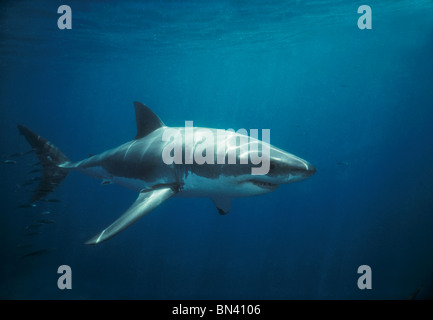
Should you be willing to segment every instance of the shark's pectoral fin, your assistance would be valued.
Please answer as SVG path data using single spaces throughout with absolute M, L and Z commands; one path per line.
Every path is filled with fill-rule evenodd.
M 165 188 L 154 189 L 147 191 L 141 191 L 137 199 L 128 210 L 113 223 L 97 235 L 86 242 L 86 244 L 98 244 L 112 237 L 126 228 L 151 211 L 161 204 L 163 202 L 168 199 L 177 192 L 170 187 L 163 187 Z
M 221 215 L 225 215 L 226 214 L 230 211 L 232 202 L 232 198 L 223 196 L 219 196 L 221 197 L 213 197 L 212 200 L 214 203 L 218 211 Z

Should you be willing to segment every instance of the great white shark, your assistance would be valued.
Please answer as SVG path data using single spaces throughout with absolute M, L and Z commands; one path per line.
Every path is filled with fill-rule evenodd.
M 217 163 L 173 163 L 169 165 L 163 161 L 162 154 L 169 144 L 179 144 L 173 146 L 174 150 L 196 150 L 199 145 L 205 143 L 206 147 L 220 150 L 218 144 L 223 143 L 230 149 L 237 148 L 236 158 L 240 157 L 240 146 L 236 143 L 237 139 L 245 138 L 242 134 L 227 131 L 222 139 L 194 139 L 192 145 L 188 145 L 188 139 L 171 140 L 163 139 L 164 133 L 168 128 L 151 109 L 139 102 L 134 102 L 137 127 L 137 135 L 133 140 L 115 148 L 76 162 L 71 161 L 54 145 L 23 125 L 18 125 L 19 130 L 33 148 L 43 167 L 41 181 L 31 198 L 31 204 L 42 199 L 56 188 L 71 171 L 77 171 L 102 180 L 102 184 L 115 183 L 134 190 L 139 193 L 135 202 L 114 222 L 95 236 L 86 242 L 86 244 L 98 244 L 114 236 L 173 196 L 198 197 L 208 197 L 212 199 L 220 214 L 225 214 L 230 210 L 232 198 L 254 196 L 271 192 L 277 189 L 279 185 L 303 180 L 313 175 L 316 171 L 315 167 L 305 160 L 257 139 L 249 137 L 248 144 L 254 143 L 264 150 L 265 144 L 269 151 L 269 169 L 267 174 L 257 175 L 252 174 L 253 163 Z M 201 132 L 216 132 L 216 129 L 193 127 L 194 137 L 200 136 Z M 185 136 L 185 128 L 176 128 L 181 135 Z M 214 156 L 219 156 L 215 151 Z

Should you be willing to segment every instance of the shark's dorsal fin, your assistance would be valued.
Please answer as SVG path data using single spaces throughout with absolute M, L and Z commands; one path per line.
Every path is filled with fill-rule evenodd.
M 135 139 L 139 139 L 147 135 L 157 129 L 165 125 L 153 111 L 145 105 L 139 102 L 134 102 L 135 112 L 136 112 L 137 134 Z

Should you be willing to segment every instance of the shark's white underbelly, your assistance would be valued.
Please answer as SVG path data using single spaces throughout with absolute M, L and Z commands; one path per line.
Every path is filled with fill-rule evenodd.
M 212 197 L 223 196 L 232 198 L 241 197 L 248 197 L 267 193 L 271 191 L 263 188 L 249 181 L 247 176 L 230 176 L 220 175 L 215 178 L 209 178 L 201 176 L 191 172 L 187 172 L 189 173 L 183 177 L 180 189 L 176 196 L 181 197 Z M 110 175 L 105 169 L 100 166 L 88 168 L 84 168 L 77 166 L 74 168 L 88 175 L 102 180 L 102 184 L 114 183 L 138 192 L 152 189 L 156 186 L 161 185 L 177 184 L 166 177 L 162 176 L 158 179 L 154 181 L 148 181 L 138 178 L 122 177 Z
M 190 173 L 184 180 L 182 190 L 176 195 L 180 197 L 205 197 L 226 196 L 231 198 L 240 197 L 247 197 L 265 193 L 269 192 L 268 191 L 244 180 L 240 177 L 225 176 L 221 175 L 214 179 L 200 176 L 193 173 Z

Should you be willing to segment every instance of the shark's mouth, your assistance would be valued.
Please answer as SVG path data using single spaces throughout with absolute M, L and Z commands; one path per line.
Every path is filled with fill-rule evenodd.
M 273 190 L 277 189 L 279 185 L 277 184 L 267 182 L 256 180 L 249 180 L 249 182 L 250 182 L 257 186 L 261 188 L 272 190 Z

